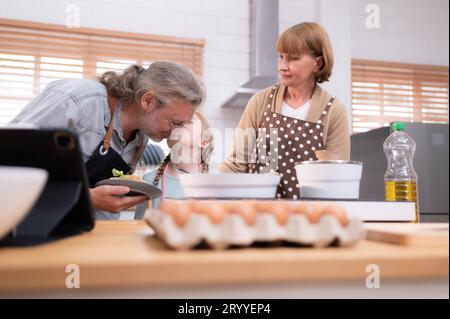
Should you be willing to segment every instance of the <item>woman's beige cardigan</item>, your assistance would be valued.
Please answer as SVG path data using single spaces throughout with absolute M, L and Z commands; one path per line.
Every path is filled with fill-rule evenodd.
M 269 97 L 272 87 L 270 87 L 259 92 L 253 95 L 245 109 L 238 126 L 239 130 L 235 135 L 232 152 L 228 157 L 218 168 L 220 172 L 247 172 L 248 157 L 253 149 L 257 130 L 261 125 L 264 111 L 266 110 L 269 102 Z M 348 121 L 344 105 L 337 100 L 335 100 L 323 122 L 323 128 L 324 132 L 323 137 L 326 151 L 335 152 L 340 154 L 340 159 L 348 160 L 350 156 L 350 141 Z M 311 122 L 317 122 L 331 97 L 328 93 L 317 84 L 310 103 L 311 106 L 305 120 Z M 286 90 L 285 86 L 280 85 L 276 93 L 275 108 L 275 112 L 281 113 L 281 107 Z M 253 133 L 248 135 L 244 138 L 243 132 L 248 129 Z

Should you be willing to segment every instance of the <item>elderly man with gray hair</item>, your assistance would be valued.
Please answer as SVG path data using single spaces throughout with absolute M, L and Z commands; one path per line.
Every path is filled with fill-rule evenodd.
M 100 76 L 98 81 L 86 79 L 65 79 L 52 82 L 37 96 L 13 119 L 11 123 L 30 123 L 45 127 L 72 127 L 77 131 L 89 179 L 91 200 L 97 219 L 119 219 L 118 214 L 114 214 L 145 201 L 145 196 L 120 196 L 129 192 L 129 188 L 124 186 L 112 186 L 106 185 L 93 187 L 98 181 L 112 177 L 112 169 L 121 170 L 128 173 L 133 171 L 150 138 L 155 141 L 159 141 L 170 136 L 171 131 L 175 128 L 182 127 L 190 122 L 197 107 L 204 101 L 205 95 L 204 87 L 189 68 L 177 63 L 158 61 L 145 68 L 139 65 L 131 65 L 123 73 L 107 72 Z

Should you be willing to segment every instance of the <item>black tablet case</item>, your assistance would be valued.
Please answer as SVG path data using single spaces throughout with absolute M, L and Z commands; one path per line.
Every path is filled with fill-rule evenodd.
M 35 167 L 46 169 L 49 174 L 46 185 L 38 200 L 22 222 L 8 235 L 0 241 L 0 246 L 23 246 L 37 244 L 82 233 L 91 230 L 94 226 L 94 213 L 91 206 L 86 171 L 82 157 L 76 132 L 69 129 L 29 129 L 1 128 L 0 133 L 0 165 Z

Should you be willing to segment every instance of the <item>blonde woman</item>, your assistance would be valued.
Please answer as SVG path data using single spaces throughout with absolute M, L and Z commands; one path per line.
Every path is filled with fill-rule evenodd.
M 160 61 L 153 63 L 147 68 L 134 64 L 121 73 L 105 72 L 97 81 L 86 79 L 65 79 L 52 82 L 37 97 L 33 99 L 13 121 L 15 123 L 24 122 L 53 127 L 72 127 L 77 131 L 91 187 L 89 194 L 98 219 L 119 219 L 119 214 L 109 214 L 122 211 L 145 200 L 145 196 L 117 196 L 129 193 L 129 188 L 120 186 L 107 186 L 93 187 L 98 181 L 112 177 L 112 169 L 120 170 L 126 173 L 132 173 L 149 139 L 159 141 L 169 136 L 174 127 L 181 127 L 190 122 L 195 111 L 204 99 L 204 87 L 190 69 L 180 64 Z
M 218 167 L 221 172 L 238 172 L 263 173 L 278 172 L 282 177 L 275 197 L 297 199 L 299 195 L 299 187 L 294 166 L 296 162 L 317 160 L 316 151 L 325 150 L 333 154 L 338 154 L 338 159 L 348 159 L 350 154 L 350 137 L 345 107 L 319 85 L 331 78 L 333 64 L 333 54 L 331 44 L 326 32 L 318 23 L 302 23 L 286 29 L 278 39 L 277 48 L 279 55 L 278 69 L 280 82 L 255 94 L 250 100 L 239 123 L 239 132 L 245 132 L 247 140 L 242 140 L 243 136 L 238 134 L 230 157 Z M 244 147 L 240 148 L 245 141 Z
M 168 145 L 171 149 L 170 153 L 168 154 L 156 170 L 143 175 L 145 181 L 154 185 L 162 190 L 162 196 L 152 201 L 152 208 L 159 208 L 162 202 L 167 198 L 184 198 L 184 192 L 179 179 L 179 174 L 188 173 L 208 173 L 210 157 L 214 147 L 214 142 L 213 137 L 209 129 L 209 125 L 205 117 L 199 112 L 195 112 L 192 120 L 192 124 L 188 125 L 181 129 L 173 130 L 171 136 L 167 140 Z M 145 205 L 139 205 L 136 210 L 135 219 L 141 219 L 144 215 L 145 209 Z

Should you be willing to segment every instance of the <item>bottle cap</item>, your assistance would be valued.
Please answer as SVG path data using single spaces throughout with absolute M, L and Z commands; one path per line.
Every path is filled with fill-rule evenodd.
M 392 131 L 404 131 L 405 129 L 405 123 L 403 122 L 393 122 L 392 121 L 391 126 Z

